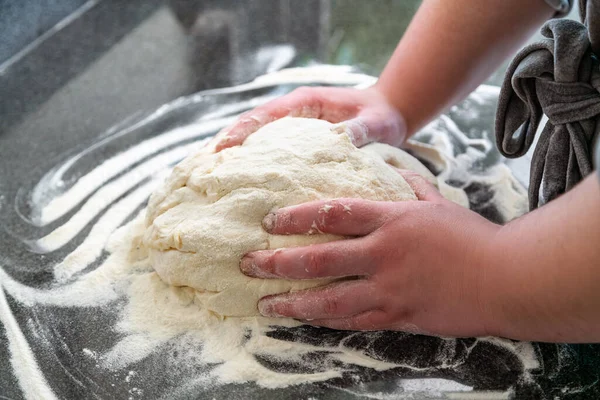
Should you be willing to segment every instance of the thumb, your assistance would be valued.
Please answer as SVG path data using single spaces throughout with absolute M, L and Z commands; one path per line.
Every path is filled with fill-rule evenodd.
M 360 112 L 355 118 L 335 124 L 331 129 L 334 133 L 346 133 L 357 147 L 361 147 L 372 142 L 379 142 L 389 144 L 398 147 L 405 142 L 407 130 L 405 120 L 399 113 L 391 108 L 385 107 L 381 109 L 377 107 L 370 107 Z
M 445 199 L 435 186 L 430 182 L 422 176 L 412 171 L 400 169 L 396 169 L 399 174 L 401 175 L 413 190 L 419 201 L 439 202 Z

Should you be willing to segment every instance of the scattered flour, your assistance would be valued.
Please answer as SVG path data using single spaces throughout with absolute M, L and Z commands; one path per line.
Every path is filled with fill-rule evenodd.
M 9 349 L 11 356 L 10 360 L 15 374 L 23 389 L 24 395 L 27 399 L 45 399 L 50 400 L 57 399 L 45 379 L 38 366 L 34 355 L 15 318 L 11 312 L 3 289 L 0 283 L 0 321 L 4 327 L 9 343 Z
M 27 399 L 56 399 L 38 366 L 33 353 L 8 306 L 5 292 L 24 306 L 47 305 L 62 307 L 112 307 L 117 299 L 125 299 L 125 305 L 120 311 L 120 319 L 115 329 L 122 337 L 108 352 L 85 347 L 81 354 L 98 363 L 98 367 L 113 371 L 119 371 L 147 357 L 165 345 L 180 346 L 180 352 L 189 352 L 191 361 L 211 367 L 189 381 L 187 385 L 253 382 L 266 388 L 277 388 L 308 382 L 319 382 L 342 376 L 351 366 L 361 366 L 381 371 L 399 367 L 418 369 L 413 366 L 375 360 L 364 352 L 340 344 L 335 346 L 318 346 L 275 339 L 267 336 L 273 325 L 298 326 L 295 321 L 257 317 L 228 318 L 201 308 L 202 302 L 193 289 L 166 285 L 148 263 L 148 255 L 141 243 L 144 230 L 143 211 L 127 224 L 117 229 L 144 201 L 157 182 L 151 175 L 163 176 L 169 172 L 170 165 L 191 148 L 187 144 L 161 153 L 164 149 L 227 125 L 234 117 L 202 122 L 174 130 L 141 143 L 106 161 L 78 180 L 71 188 L 48 200 L 46 196 L 64 186 L 62 176 L 83 154 L 78 155 L 47 175 L 34 191 L 33 198 L 39 206 L 36 224 L 48 225 L 84 202 L 78 212 L 60 228 L 34 243 L 40 251 L 58 250 L 75 237 L 83 228 L 104 211 L 83 242 L 73 252 L 54 268 L 56 287 L 46 290 L 30 288 L 16 281 L 0 268 L 0 319 L 6 331 L 13 369 Z M 452 151 L 453 144 L 434 132 L 429 146 L 415 144 L 410 145 L 432 164 L 443 169 L 442 178 L 449 177 L 448 169 L 460 170 L 474 154 L 466 154 L 463 160 L 457 160 Z M 316 351 L 326 351 L 335 366 L 313 373 L 284 373 L 271 370 L 256 360 L 258 355 L 293 363 Z M 399 380 L 398 388 L 407 392 L 441 391 L 465 393 L 473 389 L 450 380 Z M 507 349 L 520 358 L 526 370 L 539 367 L 532 345 L 526 343 L 516 343 L 493 338 L 482 338 Z M 492 176 L 497 177 L 497 188 L 510 199 L 501 204 L 517 204 L 522 193 L 503 170 Z M 254 82 L 248 88 L 263 87 L 289 78 L 285 74 Z M 111 253 L 98 268 L 83 274 L 76 275 L 102 256 L 103 249 Z M 362 85 L 372 82 L 359 75 L 347 74 L 343 78 Z M 130 398 L 141 398 L 145 394 L 140 387 L 129 388 Z M 523 210 L 517 206 L 501 211 L 508 215 L 516 215 Z M 138 376 L 136 371 L 129 371 L 124 380 L 131 384 Z M 108 208 L 111 203 L 123 195 L 122 199 Z M 132 166 L 130 171 L 118 176 Z

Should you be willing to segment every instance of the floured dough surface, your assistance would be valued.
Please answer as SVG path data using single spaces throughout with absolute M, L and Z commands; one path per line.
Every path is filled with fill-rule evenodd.
M 416 196 L 403 178 L 386 163 L 402 168 L 416 170 L 431 179 L 436 180 L 416 159 L 401 150 L 382 144 L 369 145 L 359 149 L 354 146 L 347 135 L 332 133 L 328 122 L 314 119 L 284 118 L 267 125 L 252 135 L 241 145 L 213 154 L 201 152 L 187 158 L 175 167 L 173 173 L 151 197 L 146 215 L 144 240 L 153 268 L 164 281 L 173 285 L 190 287 L 196 289 L 196 300 L 208 309 L 221 316 L 258 316 L 257 301 L 265 295 L 293 291 L 326 284 L 329 280 L 290 281 L 249 278 L 240 272 L 239 263 L 244 254 L 256 250 L 284 248 L 342 239 L 331 235 L 308 235 L 272 236 L 261 227 L 262 218 L 270 212 L 279 208 L 317 200 L 350 197 L 384 201 L 416 200 Z

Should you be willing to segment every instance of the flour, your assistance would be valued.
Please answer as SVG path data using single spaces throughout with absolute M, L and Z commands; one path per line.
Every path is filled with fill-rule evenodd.
M 68 220 L 65 228 L 36 242 L 38 250 L 51 251 L 71 242 L 85 226 L 92 225 L 88 235 L 72 254 L 54 266 L 55 281 L 50 289 L 37 289 L 21 284 L 0 268 L 0 317 L 8 338 L 12 367 L 27 399 L 56 398 L 37 363 L 33 351 L 6 303 L 5 292 L 22 307 L 90 308 L 93 314 L 95 307 L 115 313 L 119 320 L 116 326 L 106 326 L 106 331 L 119 335 L 110 348 L 97 348 L 92 341 L 77 352 L 107 376 L 120 376 L 120 380 L 136 386 L 127 389 L 132 398 L 150 396 L 137 383 L 144 375 L 134 367 L 166 348 L 175 349 L 182 357 L 166 354 L 162 360 L 173 371 L 182 371 L 184 377 L 178 386 L 179 394 L 193 393 L 194 387 L 208 387 L 231 383 L 254 382 L 261 387 L 278 388 L 310 382 L 323 382 L 333 378 L 348 377 L 360 388 L 363 376 L 354 370 L 358 366 L 382 372 L 400 368 L 424 374 L 437 373 L 441 367 L 450 369 L 461 366 L 466 361 L 445 350 L 439 353 L 431 366 L 416 366 L 409 362 L 383 361 L 364 348 L 349 345 L 347 340 L 309 344 L 305 341 L 277 339 L 275 333 L 281 329 L 301 329 L 295 321 L 257 317 L 227 318 L 202 308 L 203 301 L 191 288 L 167 286 L 154 271 L 141 243 L 145 227 L 143 212 L 121 227 L 143 204 L 146 196 L 170 170 L 170 165 L 191 148 L 182 142 L 219 129 L 236 117 L 224 118 L 234 108 L 216 111 L 206 120 L 159 135 L 110 158 L 79 179 L 72 187 L 67 188 L 63 177 L 87 152 L 81 153 L 47 175 L 34 190 L 34 223 L 46 225 L 73 211 L 82 221 Z M 464 160 L 456 161 L 463 154 L 453 146 L 470 146 L 469 140 L 455 142 L 445 139 L 442 130 L 431 134 L 430 146 L 415 145 L 429 163 L 444 170 L 442 178 L 456 177 L 479 153 L 465 153 Z M 391 382 L 398 389 L 392 394 L 347 389 L 352 393 L 373 398 L 402 398 L 419 397 L 418 393 L 442 393 L 456 392 L 465 395 L 474 388 L 448 380 L 419 379 Z M 518 357 L 526 372 L 539 367 L 532 344 L 482 338 L 477 340 L 467 352 L 487 339 Z M 521 193 L 504 172 L 495 173 L 498 185 L 515 197 L 508 199 L 507 214 L 517 214 L 519 209 L 509 206 Z M 282 74 L 252 83 L 248 88 L 266 87 L 274 82 L 290 80 L 294 77 Z M 301 365 L 299 370 L 283 371 L 269 367 L 263 360 L 284 365 Z M 342 77 L 353 84 L 366 84 L 372 82 L 358 75 L 347 74 Z M 94 201 L 94 197 L 112 196 L 117 203 Z M 485 176 L 466 176 L 464 182 L 474 179 L 487 180 Z M 317 352 L 326 355 L 321 359 L 306 358 Z M 296 78 L 314 82 L 314 74 Z M 92 270 L 86 269 L 95 261 L 101 265 Z M 459 341 L 447 339 L 448 349 Z M 325 80 L 336 81 L 336 76 L 332 72 Z M 116 382 L 105 381 L 106 387 L 114 387 Z
M 52 400 L 57 398 L 48 385 L 36 362 L 35 357 L 20 329 L 19 325 L 10 311 L 2 286 L 0 284 L 0 321 L 4 326 L 9 343 L 9 349 L 11 356 L 10 360 L 18 380 L 21 382 L 25 397 L 29 399 L 43 399 Z M 26 385 L 22 384 L 27 381 Z
M 147 259 L 141 254 L 139 259 L 132 258 L 131 248 L 126 245 L 138 242 L 143 231 L 143 216 L 141 215 L 118 231 L 118 242 L 126 244 L 114 248 L 112 264 L 98 267 L 109 275 L 116 272 L 110 265 L 131 265 L 127 269 L 133 273 L 127 278 L 131 283 L 126 290 L 129 300 L 117 329 L 126 336 L 102 357 L 101 366 L 112 369 L 119 369 L 143 359 L 153 350 L 172 339 L 185 334 L 187 338 L 185 349 L 193 342 L 201 349 L 196 358 L 205 364 L 221 364 L 210 372 L 213 379 L 221 383 L 238 383 L 253 381 L 264 387 L 275 388 L 293 384 L 322 381 L 341 376 L 343 369 L 307 374 L 284 374 L 268 369 L 257 362 L 255 355 L 259 354 L 282 358 L 291 361 L 320 348 L 313 346 L 277 340 L 265 336 L 271 325 L 299 326 L 294 320 L 281 320 L 258 317 L 246 318 L 224 318 L 202 307 L 197 298 L 197 293 L 191 288 L 170 286 L 162 281 L 151 269 Z M 366 366 L 377 364 L 378 368 L 387 369 L 395 366 L 356 355 L 357 364 Z M 351 356 L 352 350 L 329 349 L 341 360 Z
M 100 212 L 129 190 L 149 177 L 154 177 L 158 172 L 179 160 L 187 154 L 192 146 L 188 145 L 172 150 L 154 158 L 150 161 L 143 163 L 121 177 L 103 187 L 91 196 L 83 205 L 67 222 L 44 237 L 35 242 L 37 249 L 42 252 L 50 252 L 59 249 L 67 243 Z
M 138 162 L 162 149 L 171 145 L 209 133 L 226 125 L 233 122 L 234 118 L 223 118 L 175 129 L 162 135 L 147 140 L 130 149 L 126 150 L 107 160 L 79 179 L 76 184 L 65 192 L 53 198 L 39 210 L 33 211 L 39 213 L 38 224 L 42 226 L 50 223 L 61 217 L 103 184 Z M 43 178 L 39 185 L 34 189 L 33 198 L 38 202 L 44 202 L 47 191 L 64 186 L 61 179 L 63 174 L 83 155 L 102 143 L 102 141 L 84 152 L 70 159 L 59 168 Z M 145 175 L 143 170 L 137 169 L 131 172 L 139 179 L 141 173 L 146 176 L 151 175 L 155 170 L 149 170 L 146 165 Z M 181 160 L 174 155 L 177 151 L 169 156 L 162 155 L 159 159 L 165 158 L 167 163 L 171 160 Z

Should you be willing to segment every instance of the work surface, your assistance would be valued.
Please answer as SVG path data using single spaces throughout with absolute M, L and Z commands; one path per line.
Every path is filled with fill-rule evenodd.
M 388 55 L 397 23 L 393 13 L 410 12 L 417 4 L 391 5 L 387 2 L 374 2 L 380 29 L 369 39 L 369 17 L 361 19 L 359 2 L 308 1 L 300 8 L 290 1 L 247 2 L 244 8 L 225 2 L 131 1 L 126 3 L 106 0 L 90 7 L 60 31 L 0 72 L 0 290 L 0 398 L 19 399 L 24 397 L 91 398 L 355 398 L 460 398 L 486 391 L 489 398 L 598 398 L 596 349 L 592 346 L 517 343 L 487 339 L 451 340 L 392 332 L 354 333 L 304 327 L 275 329 L 267 335 L 280 340 L 307 343 L 317 348 L 298 364 L 256 356 L 257 361 L 267 368 L 284 373 L 318 373 L 332 348 L 357 350 L 374 359 L 399 365 L 384 371 L 348 365 L 341 376 L 326 381 L 268 390 L 254 383 L 218 383 L 195 379 L 210 373 L 215 366 L 177 354 L 172 347 L 182 341 L 179 337 L 131 363 L 113 364 L 103 362 L 126 336 L 116 327 L 126 299 L 120 298 L 101 306 L 78 304 L 77 291 L 55 295 L 65 284 L 56 282 L 54 267 L 79 246 L 117 202 L 128 198 L 152 178 L 142 175 L 105 207 L 99 207 L 75 237 L 52 251 L 40 249 L 38 240 L 69 222 L 96 193 L 142 163 L 216 132 L 229 118 L 302 84 L 366 85 L 372 80 L 344 69 L 312 69 L 275 75 L 249 86 L 191 95 L 199 90 L 236 85 L 287 66 L 308 64 L 313 60 L 360 65 L 366 71 L 374 74 Z M 466 190 L 473 209 L 490 219 L 502 223 L 508 211 L 494 179 L 509 171 L 522 183 L 527 181 L 526 159 L 505 165 L 491 143 L 497 89 L 486 85 L 419 134 L 418 139 L 443 148 L 454 162 L 450 182 Z M 43 223 L 39 214 L 53 197 L 71 188 L 77 180 L 125 151 L 129 160 L 53 222 Z M 106 256 L 104 252 L 73 278 L 91 273 Z M 142 145 L 153 138 L 166 138 L 150 149 Z M 175 129 L 192 124 L 196 129 L 189 135 Z M 374 42 L 365 55 L 357 51 Z M 132 213 L 142 207 L 143 200 L 133 206 Z M 145 148 L 150 153 L 137 159 Z

